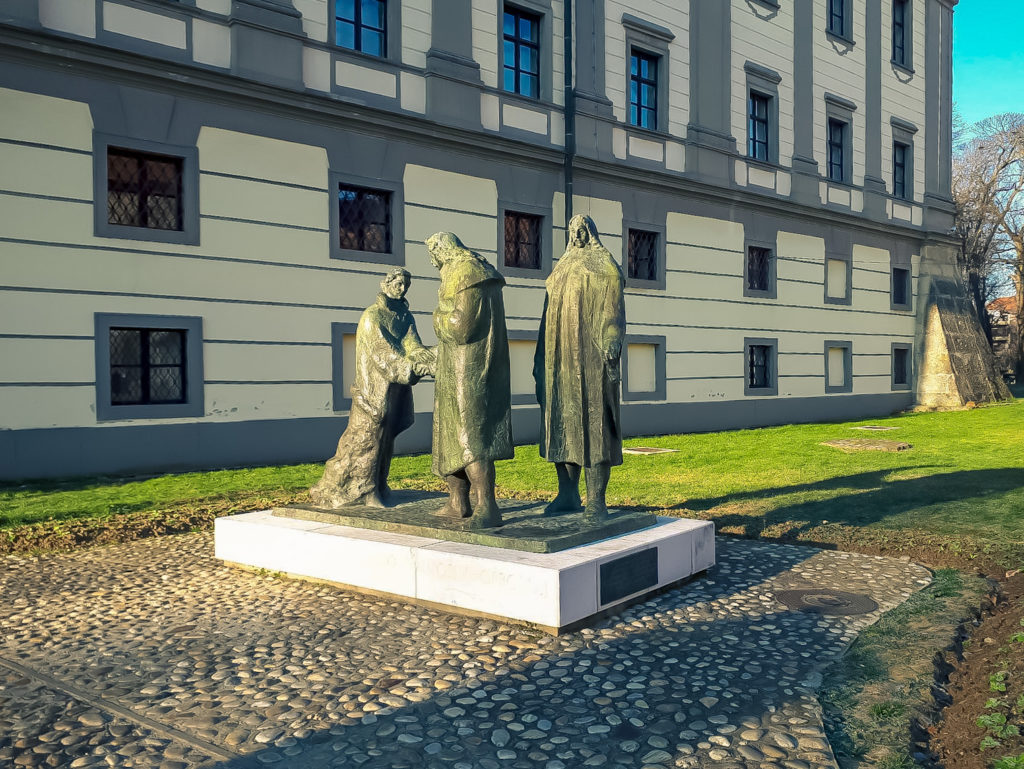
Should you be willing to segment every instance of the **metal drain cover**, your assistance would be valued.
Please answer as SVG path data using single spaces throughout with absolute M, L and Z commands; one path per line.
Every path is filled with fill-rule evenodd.
M 819 589 L 782 590 L 776 593 L 776 599 L 790 609 L 825 615 L 840 616 L 866 614 L 878 609 L 878 605 L 869 595 Z

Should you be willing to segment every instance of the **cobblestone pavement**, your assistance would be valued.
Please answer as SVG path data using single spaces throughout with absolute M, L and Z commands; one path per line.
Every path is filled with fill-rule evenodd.
M 704 577 L 589 629 L 555 638 L 490 620 L 463 617 L 320 585 L 229 568 L 212 559 L 212 535 L 195 534 L 42 557 L 8 557 L 0 565 L 0 767 L 112 766 L 187 769 L 191 767 L 450 767 L 457 769 L 571 769 L 585 767 L 816 769 L 835 766 L 814 694 L 824 669 L 866 626 L 930 581 L 927 570 L 907 562 L 808 548 L 719 539 L 719 564 Z M 788 609 L 774 598 L 778 590 L 815 588 L 870 594 L 879 611 L 859 616 L 826 616 Z

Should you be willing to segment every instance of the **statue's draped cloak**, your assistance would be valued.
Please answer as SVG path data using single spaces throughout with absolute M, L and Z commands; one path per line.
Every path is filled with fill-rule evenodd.
M 351 390 L 352 402 L 347 428 L 339 441 L 335 456 L 327 462 L 323 478 L 310 490 L 314 503 L 322 507 L 335 508 L 361 501 L 363 497 L 386 486 L 386 473 L 395 436 L 414 424 L 414 409 L 411 385 L 419 379 L 412 370 L 412 363 L 424 357 L 429 361 L 430 353 L 422 344 L 406 300 L 390 298 L 380 293 L 375 303 L 364 311 L 357 326 L 355 368 Z
M 433 473 L 442 477 L 458 472 L 473 462 L 513 458 L 511 423 L 510 370 L 509 352 L 502 293 L 505 280 L 491 265 L 468 254 L 443 264 L 438 307 L 434 314 L 434 327 L 438 338 L 433 429 Z
M 623 343 L 625 331 L 623 274 L 608 250 L 598 245 L 569 248 L 546 281 L 547 292 L 534 364 L 537 393 L 542 409 L 540 454 L 549 461 L 590 467 L 603 463 L 618 465 L 622 463 L 618 355 L 610 361 L 606 353 Z

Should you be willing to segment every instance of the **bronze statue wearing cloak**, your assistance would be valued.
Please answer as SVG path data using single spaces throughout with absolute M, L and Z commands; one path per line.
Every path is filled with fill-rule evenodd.
M 422 344 L 405 296 L 410 283 L 410 272 L 397 267 L 381 281 L 381 291 L 375 303 L 364 311 L 357 326 L 355 372 L 351 390 L 352 400 L 348 425 L 339 442 L 336 454 L 326 465 L 323 477 L 310 491 L 315 506 L 335 509 L 349 505 L 386 506 L 390 492 L 387 482 L 396 436 L 414 423 L 414 410 L 411 386 L 433 370 L 434 353 Z
M 434 327 L 437 337 L 432 461 L 434 474 L 446 479 L 451 497 L 439 514 L 459 519 L 470 518 L 470 528 L 501 526 L 501 515 L 494 496 L 494 461 L 514 457 L 511 428 L 510 361 L 502 292 L 505 282 L 500 273 L 480 256 L 465 247 L 454 233 L 440 232 L 426 240 L 433 265 L 440 270 L 439 304 L 434 313 Z
M 622 464 L 622 433 L 620 423 L 620 356 L 625 330 L 623 274 L 609 251 L 600 243 L 595 223 L 589 216 L 577 215 L 569 221 L 569 245 L 546 282 L 546 296 L 535 358 L 534 375 L 542 413 L 540 454 L 555 465 L 559 486 L 557 498 L 546 508 L 549 513 L 580 510 L 579 479 L 581 468 L 585 469 L 587 493 L 586 514 L 596 520 L 607 516 L 605 497 L 611 466 Z

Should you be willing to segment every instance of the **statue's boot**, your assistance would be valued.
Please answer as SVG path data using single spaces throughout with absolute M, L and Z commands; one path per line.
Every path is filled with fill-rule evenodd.
M 558 492 L 556 498 L 545 507 L 545 514 L 549 514 L 565 512 L 577 512 L 582 510 L 583 506 L 579 491 L 579 483 L 581 467 L 575 464 L 557 462 L 555 466 L 558 482 Z
M 449 490 L 449 498 L 443 507 L 434 514 L 443 517 L 458 519 L 469 518 L 472 514 L 472 510 L 469 497 L 470 485 L 468 478 L 461 474 L 453 474 L 445 477 Z
M 385 502 L 381 497 L 376 490 L 374 490 L 364 495 L 357 503 L 372 508 L 383 508 L 387 506 Z
M 606 503 L 606 491 L 610 476 L 610 463 L 601 463 L 585 469 L 585 477 L 587 489 L 587 501 L 585 509 L 585 518 L 596 523 L 606 521 L 608 514 Z
M 471 519 L 468 528 L 475 529 L 498 527 L 502 525 L 501 513 L 496 501 L 494 488 L 495 480 L 494 464 L 490 461 L 478 461 L 467 466 L 465 470 L 471 486 L 474 505 Z

